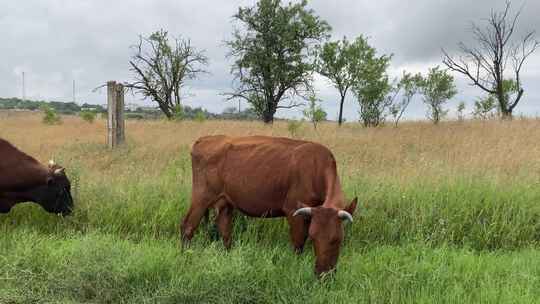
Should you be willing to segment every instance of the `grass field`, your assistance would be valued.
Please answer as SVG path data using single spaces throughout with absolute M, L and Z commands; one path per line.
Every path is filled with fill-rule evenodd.
M 323 124 L 316 133 L 310 125 L 303 125 L 298 137 L 324 143 L 334 152 L 347 196 L 359 196 L 360 206 L 353 225 L 348 226 L 337 275 L 319 282 L 313 275 L 314 258 L 309 244 L 304 255 L 296 256 L 289 247 L 287 227 L 284 219 L 264 220 L 236 216 L 233 250 L 225 251 L 212 224 L 202 226 L 189 249 L 180 250 L 178 226 L 189 204 L 191 186 L 190 145 L 200 136 L 211 134 L 247 135 L 252 134 L 288 136 L 286 123 L 278 122 L 271 127 L 255 122 L 210 121 L 199 122 L 127 121 L 127 146 L 113 152 L 105 148 L 105 121 L 88 124 L 76 117 L 65 117 L 62 126 L 44 126 L 38 114 L 0 113 L 0 135 L 43 162 L 52 157 L 66 167 L 73 184 L 77 211 L 68 219 L 50 215 L 31 203 L 18 206 L 8 215 L 0 215 L 0 303 L 408 303 L 540 303 L 540 132 L 540 120 L 448 122 L 436 127 L 426 123 L 404 123 L 398 128 L 363 129 L 357 124 L 348 124 L 340 129 L 333 124 Z

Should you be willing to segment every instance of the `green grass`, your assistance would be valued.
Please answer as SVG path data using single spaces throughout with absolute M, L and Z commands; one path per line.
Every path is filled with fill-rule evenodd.
M 184 151 L 157 176 L 149 175 L 137 164 L 113 164 L 125 169 L 117 178 L 106 179 L 93 176 L 89 169 L 73 161 L 69 173 L 73 182 L 77 208 L 73 217 L 63 218 L 48 214 L 35 204 L 18 205 L 10 214 L 0 216 L 0 303 L 81 303 L 431 303 L 533 303 L 540 297 L 540 186 L 517 178 L 502 182 L 492 178 L 456 174 L 434 180 L 419 178 L 404 183 L 392 178 L 380 179 L 360 175 L 344 177 L 343 183 L 348 196 L 358 195 L 361 203 L 353 225 L 349 225 L 336 276 L 320 281 L 313 276 L 314 259 L 309 242 L 304 255 L 296 256 L 289 247 L 287 227 L 284 219 L 260 220 L 236 216 L 232 251 L 225 251 L 212 224 L 202 225 L 191 247 L 181 251 L 178 236 L 179 223 L 188 206 L 191 188 L 189 154 Z M 130 162 L 120 156 L 116 162 Z
M 227 253 L 219 244 L 196 244 L 181 252 L 174 240 L 143 239 L 136 242 L 108 234 L 98 233 L 57 235 L 43 234 L 30 230 L 20 229 L 12 232 L 0 240 L 0 303 L 51 302 L 138 303 L 289 303 L 293 302 L 326 303 L 395 303 L 399 302 L 476 303 L 533 303 L 540 297 L 540 252 L 534 248 L 510 252 L 476 252 L 470 249 L 445 247 L 432 248 L 417 244 L 398 246 L 346 246 L 336 277 L 321 281 L 316 280 L 312 273 L 312 255 L 296 256 L 290 253 L 286 245 L 264 246 L 254 243 L 243 243 Z

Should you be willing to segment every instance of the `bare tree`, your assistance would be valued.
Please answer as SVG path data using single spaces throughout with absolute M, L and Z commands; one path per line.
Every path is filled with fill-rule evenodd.
M 522 39 L 517 41 L 512 40 L 521 11 L 520 9 L 514 16 L 510 16 L 511 1 L 507 1 L 505 9 L 501 12 L 492 11 L 485 28 L 481 28 L 473 22 L 472 27 L 472 34 L 478 45 L 474 47 L 468 46 L 461 42 L 459 44 L 461 55 L 455 59 L 444 50 L 444 64 L 451 70 L 465 75 L 472 81 L 471 85 L 477 86 L 486 92 L 496 97 L 503 118 L 511 118 L 513 110 L 518 104 L 524 93 L 520 77 L 520 73 L 526 60 L 540 45 L 534 38 L 535 31 L 531 31 L 524 35 Z M 505 80 L 511 80 L 517 85 L 513 95 L 505 94 L 504 85 Z M 512 67 L 512 73 L 505 72 L 509 62 Z
M 133 46 L 135 53 L 130 61 L 131 69 L 135 74 L 135 82 L 127 85 L 127 87 L 134 89 L 147 97 L 151 98 L 158 103 L 159 107 L 168 118 L 172 118 L 176 112 L 181 110 L 182 89 L 185 85 L 187 80 L 195 79 L 199 74 L 207 72 L 202 68 L 209 62 L 203 51 L 196 50 L 191 44 L 190 39 L 174 38 L 172 45 L 169 43 L 168 34 L 165 30 L 160 30 L 147 37 L 140 36 L 138 45 Z

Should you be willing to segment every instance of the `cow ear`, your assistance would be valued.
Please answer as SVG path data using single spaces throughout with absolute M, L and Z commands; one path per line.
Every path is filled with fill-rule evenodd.
M 355 197 L 351 202 L 344 210 L 348 212 L 349 214 L 353 215 L 356 209 L 357 205 L 357 197 Z

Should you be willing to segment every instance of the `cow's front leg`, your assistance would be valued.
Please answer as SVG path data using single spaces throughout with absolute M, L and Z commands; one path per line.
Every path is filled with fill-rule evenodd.
M 201 219 L 204 215 L 207 209 L 199 206 L 191 206 L 187 214 L 183 220 L 181 226 L 181 237 L 182 245 L 184 246 L 188 245 L 192 238 L 199 224 Z
M 298 216 L 294 217 L 290 214 L 287 218 L 290 228 L 290 238 L 294 249 L 297 254 L 302 254 L 303 250 L 307 237 L 308 237 L 309 221 L 302 216 Z

